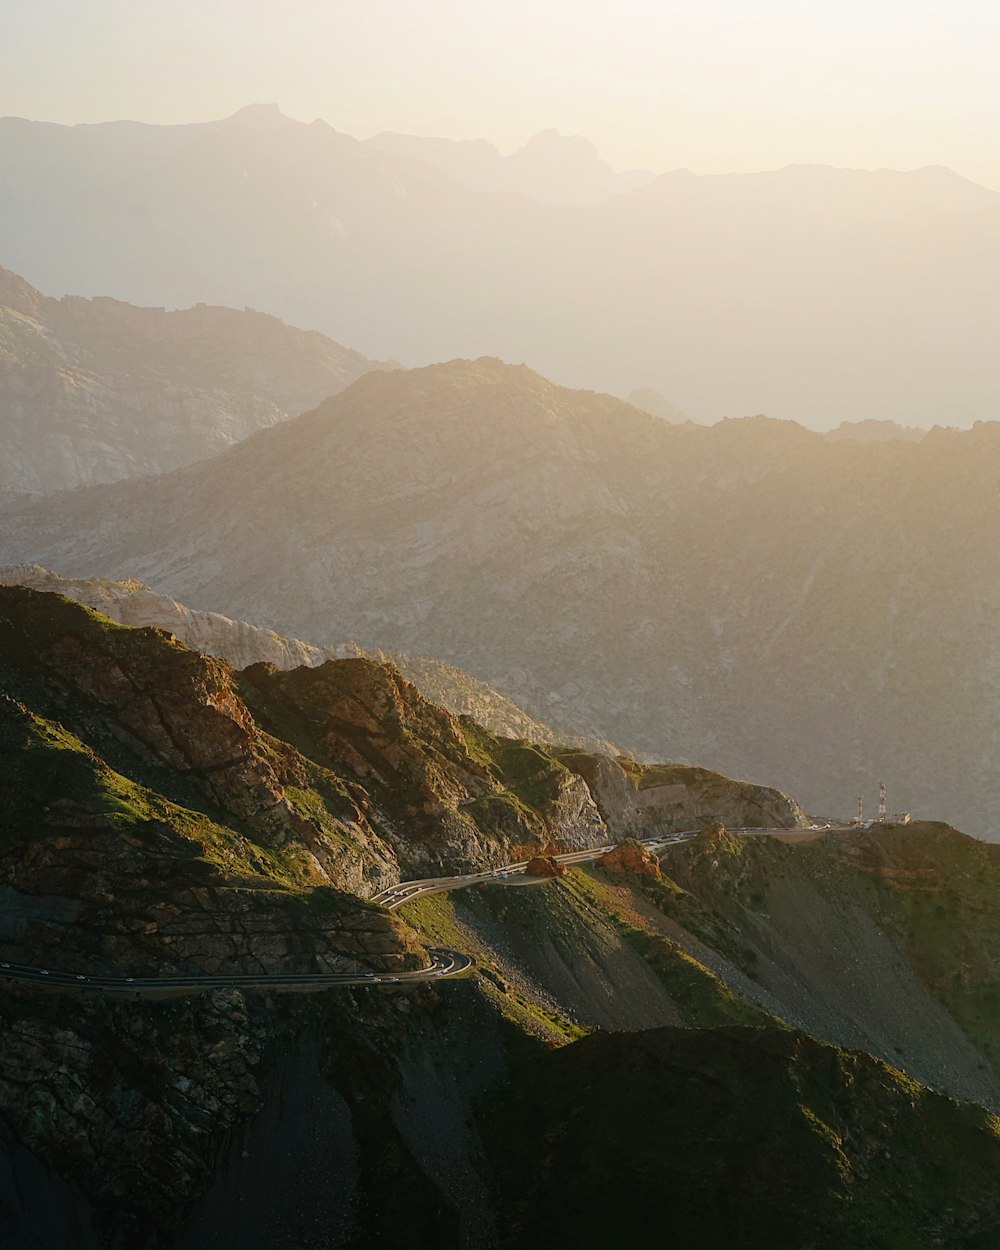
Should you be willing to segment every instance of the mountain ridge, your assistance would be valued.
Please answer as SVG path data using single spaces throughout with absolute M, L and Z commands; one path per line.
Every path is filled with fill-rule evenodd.
M 609 397 L 558 388 L 526 368 L 488 359 L 366 376 L 312 413 L 254 436 L 221 457 L 136 486 L 127 483 L 38 500 L 5 500 L 0 560 L 54 565 L 69 574 L 140 577 L 182 600 L 322 643 L 354 638 L 367 650 L 429 655 L 475 674 L 546 724 L 556 719 L 653 756 L 696 761 L 725 773 L 766 777 L 803 796 L 809 811 L 846 814 L 886 776 L 895 805 L 996 836 L 992 799 L 1000 785 L 993 754 L 994 615 L 1000 608 L 992 548 L 1000 425 L 985 422 L 968 431 L 932 430 L 920 442 L 831 440 L 789 422 L 759 417 L 704 426 L 669 424 Z M 516 617 L 517 632 L 495 627 Z
M 211 455 L 254 431 L 284 420 L 349 384 L 368 370 L 392 367 L 369 359 L 315 332 L 297 330 L 266 314 L 203 305 L 181 310 L 136 307 L 107 297 L 49 299 L 13 272 L 0 268 L 0 485 L 49 490 L 166 471 Z
M 993 265 L 1000 223 L 1000 196 L 941 171 L 778 171 L 761 175 L 664 174 L 651 185 L 588 206 L 539 204 L 520 194 L 475 191 L 419 159 L 394 157 L 320 123 L 302 124 L 264 110 L 224 122 L 172 127 L 114 125 L 73 128 L 0 121 L 0 179 L 20 191 L 0 208 L 7 263 L 46 290 L 114 294 L 138 304 L 266 306 L 287 320 L 357 344 L 368 356 L 418 362 L 492 353 L 529 361 L 548 376 L 614 393 L 627 393 L 639 378 L 701 421 L 755 408 L 825 426 L 852 415 L 914 424 L 985 419 L 995 415 L 989 338 L 982 332 L 997 312 Z M 72 246 L 66 205 L 74 204 Z

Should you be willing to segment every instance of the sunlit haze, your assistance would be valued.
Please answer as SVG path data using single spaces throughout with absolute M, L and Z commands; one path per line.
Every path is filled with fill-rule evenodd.
M 318 117 L 361 139 L 385 129 L 455 138 L 484 138 L 510 151 L 543 127 L 588 136 L 615 168 L 691 169 L 697 172 L 747 171 L 803 162 L 902 169 L 937 163 L 1000 188 L 1000 83 L 994 54 L 1000 35 L 1000 8 L 983 0 L 886 0 L 819 3 L 814 0 L 690 0 L 597 2 L 589 0 L 510 1 L 502 5 L 458 0 L 289 0 L 169 0 L 5 0 L 0 18 L 0 113 L 68 123 L 127 118 L 162 123 L 200 121 L 226 115 L 253 101 L 276 101 L 289 116 L 308 121 Z

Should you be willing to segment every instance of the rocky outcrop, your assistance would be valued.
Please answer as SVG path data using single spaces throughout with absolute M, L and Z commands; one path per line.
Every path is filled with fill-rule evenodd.
M 524 870 L 524 875 L 530 877 L 557 878 L 567 875 L 565 867 L 551 856 L 535 856 L 528 861 Z
M 0 566 L 0 585 L 21 585 L 57 593 L 94 608 L 110 618 L 127 625 L 156 627 L 171 633 L 192 649 L 229 661 L 237 669 L 262 662 L 283 669 L 323 664 L 326 660 L 360 656 L 365 653 L 353 642 L 320 646 L 210 611 L 192 609 L 134 579 L 115 581 L 104 578 L 66 578 L 37 565 Z M 614 751 L 612 744 L 574 734 L 567 724 L 562 733 L 538 721 L 486 683 L 442 661 L 377 650 L 371 658 L 393 664 L 429 699 L 457 716 L 468 715 L 498 735 L 540 742 L 574 743 L 584 749 Z
M 285 876 L 301 884 L 326 884 L 368 895 L 402 877 L 464 871 L 507 860 L 523 847 L 577 848 L 601 844 L 608 832 L 585 782 L 543 748 L 496 737 L 470 720 L 461 721 L 427 700 L 390 665 L 358 657 L 285 672 L 259 664 L 237 675 L 222 661 L 191 651 L 160 630 L 126 628 L 65 599 L 24 588 L 0 588 L 0 668 L 10 695 L 5 705 L 11 748 L 23 751 L 63 733 L 100 789 L 128 791 L 128 803 L 137 810 L 162 802 L 203 813 L 222 842 L 242 848 L 237 854 L 282 863 Z M 53 820 L 89 823 L 94 815 L 74 797 L 53 809 Z
M 628 838 L 600 857 L 599 864 L 610 873 L 635 874 L 656 878 L 660 876 L 659 860 L 649 849 L 633 838 Z
M 362 786 L 368 799 L 361 809 L 393 847 L 405 876 L 419 876 L 431 871 L 466 871 L 485 864 L 501 863 L 523 845 L 553 844 L 565 849 L 598 845 L 606 835 L 605 825 L 585 783 L 541 747 L 498 738 L 471 720 L 459 720 L 427 700 L 391 666 L 363 658 L 283 672 L 257 665 L 242 673 L 239 684 L 249 703 L 265 721 L 280 726 L 285 737 L 313 760 Z
M 610 830 L 618 837 L 668 831 L 689 831 L 705 829 L 717 823 L 733 828 L 754 827 L 765 828 L 805 826 L 808 819 L 793 799 L 772 788 L 734 780 L 709 770 L 678 764 L 641 765 L 625 757 L 613 758 L 590 752 L 560 749 L 555 753 L 565 766 L 585 779 Z

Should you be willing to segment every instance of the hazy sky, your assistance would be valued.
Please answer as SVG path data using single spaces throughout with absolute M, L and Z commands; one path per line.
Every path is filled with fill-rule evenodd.
M 97 121 L 126 117 L 162 123 L 222 117 L 251 102 L 277 102 L 288 115 L 307 121 L 318 116 L 361 139 L 382 129 L 456 137 L 485 137 L 509 151 L 543 127 L 588 135 L 615 167 L 690 168 L 699 172 L 756 169 L 803 161 L 867 167 L 942 164 L 1000 188 L 1000 5 L 993 0 L 465 0 L 0 0 L 0 113 L 64 122 Z

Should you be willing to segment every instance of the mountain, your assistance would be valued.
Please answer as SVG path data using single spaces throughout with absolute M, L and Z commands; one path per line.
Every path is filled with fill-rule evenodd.
M 988 1246 L 1000 1239 L 1000 1201 L 989 1167 L 1000 1146 L 992 1123 L 980 1112 L 929 1093 L 868 1056 L 833 1050 L 804 1035 L 776 1030 L 728 1029 L 699 1032 L 664 1028 L 633 1034 L 598 1034 L 539 1059 L 526 1073 L 493 1131 L 505 1198 L 500 1247 L 521 1250 L 563 1243 L 582 1248 L 680 1246 L 696 1250 L 718 1247 L 835 1250 L 900 1250 L 937 1245 Z M 938 1133 L 948 1135 L 947 1155 L 937 1150 Z
M 141 826 L 173 812 L 188 836 L 206 838 L 205 857 L 224 866 L 236 852 L 291 886 L 329 885 L 368 896 L 405 875 L 420 875 L 548 844 L 599 845 L 608 832 L 583 778 L 541 748 L 520 748 L 470 721 L 459 721 L 421 696 L 393 667 L 358 657 L 285 672 L 260 663 L 235 676 L 228 664 L 187 649 L 162 630 L 126 628 L 65 598 L 20 587 L 0 587 L 0 680 L 11 747 L 26 752 L 27 769 L 8 797 L 8 819 L 16 832 L 44 788 L 44 769 L 52 768 L 51 794 L 70 796 L 53 802 L 40 824 L 106 828 L 101 818 L 119 802 L 124 820 Z M 512 789 L 496 779 L 510 766 Z M 12 868 L 24 852 L 11 845 Z M 785 823 L 795 823 L 796 812 L 789 807 Z
M 891 420 L 868 420 L 857 422 L 843 421 L 836 428 L 826 432 L 826 437 L 833 439 L 849 439 L 861 442 L 884 442 L 897 439 L 917 442 L 925 436 L 926 431 L 919 428 L 902 426 Z
M 986 1247 L 995 1244 L 1000 1213 L 998 965 L 1000 850 L 941 826 L 915 824 L 833 835 L 794 827 L 802 813 L 777 792 L 678 766 L 652 767 L 499 739 L 432 706 L 388 666 L 353 658 L 283 673 L 260 664 L 238 674 L 154 629 L 125 627 L 63 597 L 9 586 L 0 590 L 0 834 L 0 1228 L 11 1246 L 191 1250 L 215 1244 L 274 1250 L 324 1245 L 436 1245 L 448 1250 L 553 1244 L 563 1230 L 575 1244 L 786 1246 Z M 3 977 L 7 962 L 114 975 L 421 967 L 424 945 L 445 943 L 475 958 L 469 979 L 288 994 L 234 987 L 155 997 L 49 990 Z M 597 862 L 531 889 L 488 885 L 418 898 L 391 915 L 354 895 L 402 872 L 489 865 L 524 848 L 589 844 L 678 823 L 703 832 L 657 857 L 629 838 Z M 789 825 L 779 838 L 735 838 L 722 824 Z
M 646 387 L 636 389 L 630 392 L 626 399 L 627 403 L 662 419 L 672 422 L 682 422 L 690 419 L 688 415 L 682 411 L 659 392 L 653 388 Z
M 530 365 L 564 382 L 626 395 L 639 378 L 700 421 L 756 411 L 826 429 L 842 420 L 893 419 L 909 425 L 960 424 L 996 417 L 991 328 L 1000 316 L 1000 195 L 938 167 L 897 173 L 797 166 L 755 174 L 701 176 L 679 170 L 597 203 L 554 204 L 479 187 L 472 172 L 457 181 L 453 171 L 488 166 L 487 187 L 502 175 L 540 195 L 547 181 L 580 187 L 601 167 L 587 143 L 543 134 L 513 157 L 492 158 L 481 148 L 392 140 L 390 152 L 340 133 L 321 121 L 301 125 L 271 107 L 255 107 L 219 122 L 161 127 L 128 122 L 68 127 L 9 118 L 0 121 L 0 185 L 17 190 L 0 203 L 6 263 L 46 291 L 112 295 L 134 303 L 184 307 L 197 302 L 268 309 L 293 324 L 314 327 L 377 358 L 395 357 L 413 363 L 489 353 Z
M 933 430 L 920 443 L 832 441 L 791 424 L 760 417 L 705 426 L 667 424 L 610 397 L 559 389 L 525 368 L 485 360 L 367 375 L 314 412 L 256 435 L 225 454 L 168 476 L 25 502 L 15 496 L 3 504 L 0 559 L 57 566 L 70 575 L 142 578 L 182 600 L 325 645 L 352 638 L 364 649 L 434 656 L 487 682 L 545 724 L 568 723 L 654 758 L 692 761 L 731 775 L 759 777 L 799 795 L 808 811 L 852 815 L 862 792 L 872 811 L 879 778 L 888 782 L 891 808 L 946 819 L 979 835 L 997 836 L 996 624 L 1000 599 L 992 537 L 997 528 L 999 426 L 984 423 L 967 432 Z
M 593 205 L 648 184 L 655 176 L 647 171 L 616 172 L 598 154 L 596 147 L 582 136 L 563 136 L 551 128 L 532 137 L 527 143 L 505 158 L 495 146 L 482 140 L 458 141 L 383 132 L 364 142 L 365 147 L 397 157 L 426 163 L 467 188 L 488 193 L 517 193 L 544 204 L 563 206 Z
M 0 1229 L 10 1246 L 187 1250 L 218 1244 L 273 1250 L 323 1245 L 436 1245 L 448 1250 L 553 1244 L 564 1232 L 574 1244 L 817 1247 L 991 1247 L 998 1233 L 1000 849 L 928 822 L 837 833 L 802 828 L 802 812 L 784 794 L 689 767 L 656 765 L 502 739 L 429 703 L 390 666 L 356 657 L 283 672 L 261 663 L 239 673 L 156 629 L 125 627 L 67 598 L 16 586 L 0 588 L 0 1165 Z M 358 897 L 403 874 L 486 868 L 530 851 L 606 844 L 619 843 L 597 861 L 529 889 L 494 883 L 420 897 L 390 914 Z M 287 994 L 240 987 L 199 989 L 196 978 L 216 973 L 421 968 L 426 946 L 446 944 L 475 960 L 469 978 Z M 22 983 L 3 975 L 11 963 L 78 973 L 194 977 L 193 993 L 137 997 Z M 630 835 L 698 828 L 699 835 L 654 855 Z M 736 837 L 726 827 L 786 827 L 777 837 Z
M 371 369 L 383 367 L 317 333 L 296 330 L 263 313 L 202 306 L 180 311 L 135 307 L 113 299 L 47 298 L 10 271 L 0 269 L 0 486 L 47 491 L 165 471 L 204 458 L 259 430 L 306 410 Z
M 125 625 L 158 627 L 172 634 L 190 648 L 224 659 L 239 669 L 256 664 L 269 664 L 281 669 L 318 666 L 330 660 L 364 656 L 362 649 L 352 642 L 319 646 L 210 611 L 195 611 L 133 579 L 117 582 L 102 578 L 65 578 L 39 566 L 16 565 L 0 567 L 0 585 L 18 585 L 59 594 L 84 604 Z M 369 658 L 390 663 L 428 698 L 456 716 L 468 716 L 500 736 L 567 744 L 617 755 L 614 744 L 576 733 L 570 725 L 560 731 L 539 722 L 494 689 L 452 665 L 427 658 L 378 651 Z

